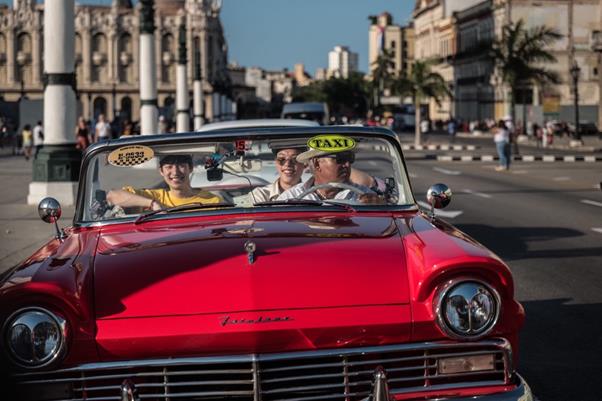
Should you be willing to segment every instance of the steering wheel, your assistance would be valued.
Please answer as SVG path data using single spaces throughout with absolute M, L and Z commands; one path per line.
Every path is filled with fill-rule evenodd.
M 313 186 L 309 188 L 295 198 L 296 199 L 301 199 L 310 194 L 315 192 L 320 189 L 329 188 L 336 188 L 349 190 L 359 195 L 363 195 L 369 193 L 362 189 L 346 183 L 330 182 L 332 183 L 327 183 Z

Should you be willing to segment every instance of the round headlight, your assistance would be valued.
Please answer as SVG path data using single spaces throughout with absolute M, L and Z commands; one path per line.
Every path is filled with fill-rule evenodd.
M 500 307 L 500 298 L 496 291 L 484 283 L 473 281 L 452 281 L 441 289 L 436 299 L 435 309 L 439 325 L 450 337 L 461 339 L 474 339 L 485 335 L 490 332 L 498 320 Z
M 42 308 L 32 308 L 19 311 L 10 318 L 5 329 L 5 341 L 10 355 L 15 363 L 24 367 L 40 367 L 48 365 L 57 359 L 62 353 L 65 346 L 66 328 L 65 320 Z

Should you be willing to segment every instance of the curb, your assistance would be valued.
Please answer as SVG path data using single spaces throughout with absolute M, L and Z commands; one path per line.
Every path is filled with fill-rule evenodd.
M 517 156 L 512 156 L 512 161 L 525 162 L 585 162 L 587 163 L 602 162 L 602 156 L 585 156 L 581 155 L 577 156 L 573 155 L 560 156 L 550 155 L 540 155 L 536 156 L 532 155 L 519 155 Z M 424 159 L 452 162 L 453 161 L 464 161 L 462 162 L 470 161 L 491 162 L 500 160 L 498 156 L 491 155 L 471 156 L 460 156 L 438 155 L 431 154 L 429 155 L 425 155 Z M 415 159 L 420 159 L 419 157 Z
M 402 150 L 406 151 L 409 150 L 442 150 L 447 151 L 452 150 L 456 151 L 469 150 L 475 150 L 481 148 L 474 145 L 417 145 L 419 146 L 413 145 L 402 145 Z

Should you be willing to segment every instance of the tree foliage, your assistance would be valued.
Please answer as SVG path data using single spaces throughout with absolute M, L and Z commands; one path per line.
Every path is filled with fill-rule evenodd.
M 560 84 L 560 78 L 556 72 L 546 68 L 544 65 L 558 61 L 547 49 L 563 36 L 555 29 L 544 26 L 537 26 L 527 30 L 522 19 L 514 23 L 506 24 L 503 29 L 501 38 L 493 42 L 490 52 L 502 80 L 511 90 L 511 101 L 512 117 L 515 118 L 515 108 L 518 91 L 526 87 L 534 85 L 543 86 L 549 83 Z
M 296 102 L 303 101 L 327 102 L 330 111 L 334 115 L 342 115 L 362 117 L 367 113 L 367 102 L 368 92 L 367 85 L 361 73 L 353 73 L 347 78 L 337 78 L 333 77 L 327 80 L 321 81 L 316 81 L 305 87 L 297 88 L 292 100 Z
M 432 62 L 416 61 L 412 67 L 411 73 L 406 77 L 399 78 L 393 81 L 391 85 L 393 92 L 402 98 L 408 96 L 412 98 L 416 112 L 415 125 L 415 142 L 417 146 L 421 143 L 420 132 L 420 106 L 423 101 L 434 99 L 436 103 L 440 105 L 442 100 L 446 97 L 453 97 L 443 77 L 438 73 L 432 71 Z

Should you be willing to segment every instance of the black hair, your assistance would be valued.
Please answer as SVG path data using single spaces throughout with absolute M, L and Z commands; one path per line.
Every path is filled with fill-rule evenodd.
M 166 155 L 161 157 L 159 163 L 160 167 L 161 167 L 166 164 L 184 164 L 184 163 L 188 164 L 191 169 L 192 169 L 193 165 L 193 161 L 192 156 L 188 155 Z

